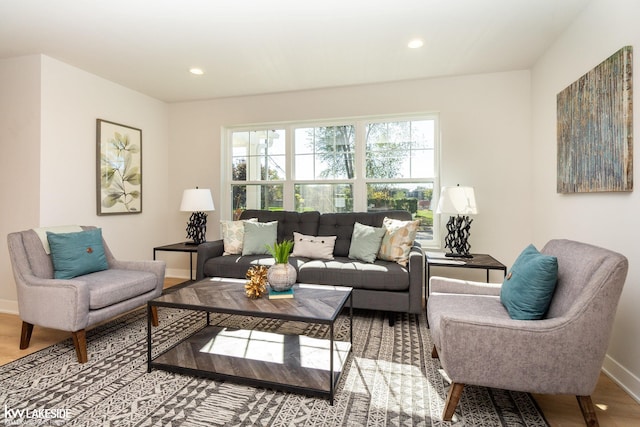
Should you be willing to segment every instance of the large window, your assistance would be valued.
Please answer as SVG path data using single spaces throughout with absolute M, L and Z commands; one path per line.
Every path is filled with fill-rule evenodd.
M 433 240 L 433 216 L 431 204 L 434 187 L 437 182 L 437 115 L 425 115 L 421 117 L 382 119 L 360 119 L 328 123 L 263 125 L 257 128 L 236 128 L 228 130 L 226 165 L 224 187 L 228 189 L 229 199 L 221 201 L 223 210 L 236 218 L 243 209 L 299 210 L 317 210 L 324 213 L 397 209 L 407 210 L 421 222 L 419 238 L 427 243 Z

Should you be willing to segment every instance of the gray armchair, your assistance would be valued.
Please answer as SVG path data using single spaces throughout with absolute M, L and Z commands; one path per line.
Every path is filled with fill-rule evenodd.
M 8 234 L 8 246 L 17 289 L 19 313 L 23 322 L 20 344 L 21 349 L 28 348 L 34 325 L 72 332 L 73 339 L 78 361 L 83 364 L 88 360 L 86 344 L 86 328 L 141 306 L 162 293 L 165 271 L 165 261 L 126 261 L 116 260 L 103 239 L 103 244 L 109 269 L 76 277 L 72 279 L 54 279 L 54 271 L 51 256 L 44 249 L 42 240 L 34 230 L 27 230 Z M 152 324 L 158 325 L 157 311 L 154 310 Z M 96 227 L 81 227 L 85 229 L 91 229 Z
M 441 365 L 451 381 L 443 416 L 443 420 L 451 420 L 465 384 L 544 394 L 575 394 L 587 426 L 598 426 L 597 416 L 590 397 L 596 385 L 607 349 L 616 310 L 628 269 L 628 261 L 624 256 L 605 249 L 569 240 L 550 240 L 540 253 L 556 256 L 558 261 L 558 282 L 547 314 L 543 320 L 512 320 L 500 300 L 500 284 L 495 285 L 434 277 L 430 281 L 432 292 L 428 301 L 427 311 L 434 347 L 432 356 L 439 357 Z

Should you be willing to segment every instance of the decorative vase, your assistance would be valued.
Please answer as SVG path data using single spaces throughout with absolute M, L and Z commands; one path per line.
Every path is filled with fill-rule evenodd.
M 267 272 L 267 280 L 272 289 L 279 292 L 288 290 L 295 284 L 297 277 L 297 273 L 294 267 L 288 263 L 279 263 L 271 266 Z

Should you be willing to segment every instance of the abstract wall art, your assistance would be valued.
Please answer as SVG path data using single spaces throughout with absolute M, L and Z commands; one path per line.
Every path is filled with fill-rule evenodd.
M 632 46 L 626 46 L 615 53 L 557 95 L 557 193 L 608 192 L 627 192 L 633 190 L 633 126 L 632 103 Z

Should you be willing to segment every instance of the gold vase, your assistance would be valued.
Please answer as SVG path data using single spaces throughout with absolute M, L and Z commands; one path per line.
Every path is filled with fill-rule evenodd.
M 269 267 L 267 274 L 267 281 L 274 291 L 285 291 L 291 288 L 295 284 L 297 277 L 297 273 L 294 267 L 288 263 L 283 263 L 279 264 L 275 264 Z

